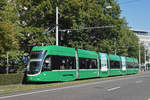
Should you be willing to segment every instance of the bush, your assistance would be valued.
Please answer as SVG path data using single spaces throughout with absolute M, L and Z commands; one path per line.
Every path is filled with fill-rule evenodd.
M 15 73 L 11 74 L 0 74 L 0 85 L 4 85 L 17 84 L 21 84 L 23 80 L 24 76 L 24 73 L 23 73 L 19 72 L 21 73 L 17 73 L 13 74 Z

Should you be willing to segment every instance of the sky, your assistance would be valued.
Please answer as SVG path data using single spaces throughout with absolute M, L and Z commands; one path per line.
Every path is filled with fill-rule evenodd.
M 118 0 L 118 2 L 120 5 L 121 11 L 122 9 L 121 16 L 121 17 L 125 17 L 126 21 L 128 22 L 128 26 L 132 27 L 131 28 L 131 29 L 138 30 L 149 31 L 150 33 L 150 0 Z

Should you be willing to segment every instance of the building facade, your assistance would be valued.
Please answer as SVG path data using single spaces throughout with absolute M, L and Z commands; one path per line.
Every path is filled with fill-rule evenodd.
M 149 54 L 150 54 L 150 32 L 146 31 L 138 30 L 132 30 L 137 36 L 139 38 L 139 42 L 144 44 L 144 45 L 148 52 L 146 53 Z M 150 63 L 150 58 L 147 62 L 146 60 L 146 63 Z

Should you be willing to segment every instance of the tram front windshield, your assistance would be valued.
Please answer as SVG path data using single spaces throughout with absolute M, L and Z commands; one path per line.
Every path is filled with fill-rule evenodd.
M 28 67 L 28 71 L 27 69 L 28 73 L 29 74 L 36 74 L 40 72 L 41 68 L 42 62 L 46 53 L 46 51 L 33 51 L 31 52 L 30 61 Z
M 40 69 L 41 66 L 41 63 L 43 62 L 39 61 L 31 61 L 29 67 L 28 75 L 29 74 L 35 74 L 39 72 L 40 72 L 41 67 Z

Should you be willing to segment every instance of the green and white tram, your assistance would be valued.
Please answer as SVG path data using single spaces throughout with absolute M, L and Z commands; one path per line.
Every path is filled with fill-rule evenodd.
M 133 74 L 138 73 L 138 64 L 137 59 L 133 58 L 125 57 L 103 53 L 98 52 L 72 48 L 60 46 L 34 46 L 32 50 L 29 63 L 27 67 L 27 81 L 32 82 L 45 82 L 64 81 L 70 81 L 78 79 L 92 78 L 97 77 L 104 77 L 120 75 Z M 132 67 L 129 65 L 133 65 Z

